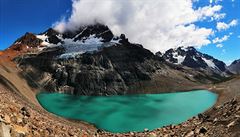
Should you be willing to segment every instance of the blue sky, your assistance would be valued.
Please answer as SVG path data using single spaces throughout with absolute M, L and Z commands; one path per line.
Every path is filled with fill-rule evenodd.
M 28 32 L 40 33 L 53 25 L 57 21 L 61 20 L 61 18 L 70 16 L 72 8 L 72 0 L 0 0 L 0 50 L 4 49 L 8 47 L 18 38 Z M 193 7 L 196 9 L 200 7 L 211 5 L 211 6 L 218 5 L 222 6 L 221 12 L 226 15 L 220 19 L 210 21 L 209 19 L 202 21 L 194 22 L 194 26 L 195 25 L 199 27 L 210 28 L 214 31 L 214 35 L 210 35 L 211 44 L 203 46 L 199 49 L 201 52 L 206 53 L 214 57 L 223 61 L 228 64 L 236 59 L 240 59 L 240 0 L 195 0 Z M 226 24 L 224 25 L 217 27 L 219 23 Z
M 217 37 L 221 38 L 225 35 L 230 35 L 228 34 L 232 33 L 226 41 L 222 42 L 219 42 L 224 46 L 220 48 L 216 47 L 218 43 L 213 43 L 206 46 L 203 46 L 200 50 L 201 52 L 206 53 L 213 56 L 218 59 L 222 60 L 226 63 L 228 64 L 237 59 L 240 59 L 240 0 L 234 0 L 236 1 L 228 0 L 224 0 L 217 3 L 217 4 L 221 4 L 223 7 L 221 11 L 227 15 L 222 19 L 217 21 L 198 23 L 200 24 L 197 25 L 202 26 L 206 26 L 212 28 L 216 30 L 217 24 L 217 22 L 223 22 L 228 23 L 232 21 L 234 19 L 238 20 L 238 24 L 235 26 L 225 30 L 221 31 L 216 31 L 215 36 L 214 34 L 213 39 Z M 199 4 L 202 5 L 206 5 L 209 1 L 204 0 L 204 2 L 200 0 Z M 213 2 L 212 4 L 216 4 L 216 3 Z
M 67 12 L 71 11 L 71 0 L 0 0 L 0 49 L 4 49 L 8 47 L 18 38 L 23 35 L 27 32 L 30 32 L 39 33 L 46 30 L 47 29 L 52 26 L 52 24 L 58 20 L 64 15 L 68 14 Z

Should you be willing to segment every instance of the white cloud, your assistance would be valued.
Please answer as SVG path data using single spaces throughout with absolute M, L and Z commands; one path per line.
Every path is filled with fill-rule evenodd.
M 239 22 L 235 19 L 233 20 L 228 24 L 231 26 L 236 26 L 238 23 Z
M 229 25 L 223 22 L 218 22 L 217 24 L 217 28 L 220 32 L 220 30 L 224 30 L 229 28 Z
M 228 40 L 231 34 L 227 35 L 225 35 L 221 38 L 218 38 L 218 37 L 214 39 L 213 40 L 214 45 L 216 43 L 221 43 Z
M 200 16 L 205 17 L 203 16 L 208 17 L 213 16 L 215 14 L 217 14 L 215 13 L 219 11 L 223 8 L 222 7 L 221 5 L 213 5 L 215 6 L 208 5 L 210 6 L 206 6 L 198 9 L 197 12 L 198 12 Z
M 73 0 L 72 9 L 72 13 L 69 19 L 56 22 L 55 29 L 62 32 L 66 30 L 75 30 L 82 25 L 93 24 L 97 22 L 108 25 L 115 35 L 119 35 L 122 33 L 126 34 L 130 41 L 143 44 L 144 47 L 149 49 L 154 52 L 159 51 L 164 51 L 170 48 L 175 48 L 179 46 L 185 46 L 183 47 L 192 46 L 199 47 L 211 43 L 209 37 L 215 32 L 210 28 L 199 27 L 193 24 L 199 21 L 203 21 L 207 19 L 220 19 L 226 16 L 224 13 L 220 13 L 222 6 L 218 5 L 201 7 L 197 9 L 193 9 L 193 1 L 191 0 L 152 0 L 105 0 L 101 1 L 97 0 Z
M 219 14 L 214 14 L 212 18 L 212 20 L 219 20 L 225 18 L 226 14 L 227 13 L 223 13 Z
M 223 47 L 223 44 L 217 44 L 216 47 L 221 48 Z
M 219 31 L 224 30 L 230 29 L 229 28 L 237 25 L 238 23 L 239 22 L 235 19 L 233 20 L 229 23 L 228 24 L 223 22 L 218 22 L 217 24 L 217 28 Z

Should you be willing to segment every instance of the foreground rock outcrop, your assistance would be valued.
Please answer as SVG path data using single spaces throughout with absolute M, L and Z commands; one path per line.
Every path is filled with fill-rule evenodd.
M 0 83 L 0 94 L 1 98 L 0 103 L 0 137 L 31 137 L 56 136 L 62 137 L 71 136 L 88 137 L 96 135 L 94 132 L 95 130 L 91 125 L 75 122 L 71 122 L 67 120 L 57 117 L 45 111 L 41 108 L 37 106 L 32 106 L 20 96 L 7 89 Z

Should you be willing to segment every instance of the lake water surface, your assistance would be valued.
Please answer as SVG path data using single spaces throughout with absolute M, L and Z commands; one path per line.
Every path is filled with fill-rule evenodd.
M 217 99 L 217 95 L 213 93 L 206 90 L 195 90 L 197 91 L 185 92 L 168 93 L 160 94 L 145 94 L 135 95 L 113 96 L 101 97 L 103 96 L 77 96 L 65 94 L 57 93 L 39 93 L 37 96 L 39 103 L 48 111 L 57 115 L 67 118 L 85 121 L 93 124 L 98 128 L 106 130 L 110 132 L 120 132 L 120 133 L 132 131 L 142 131 L 146 128 L 150 130 L 164 126 L 172 124 L 178 124 L 185 121 L 190 118 L 200 113 L 205 111 L 214 105 Z

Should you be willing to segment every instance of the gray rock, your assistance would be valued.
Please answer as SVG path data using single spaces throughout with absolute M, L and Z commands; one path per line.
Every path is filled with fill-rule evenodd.
M 11 137 L 10 132 L 11 129 L 10 126 L 3 124 L 5 123 L 0 122 L 0 137 Z

